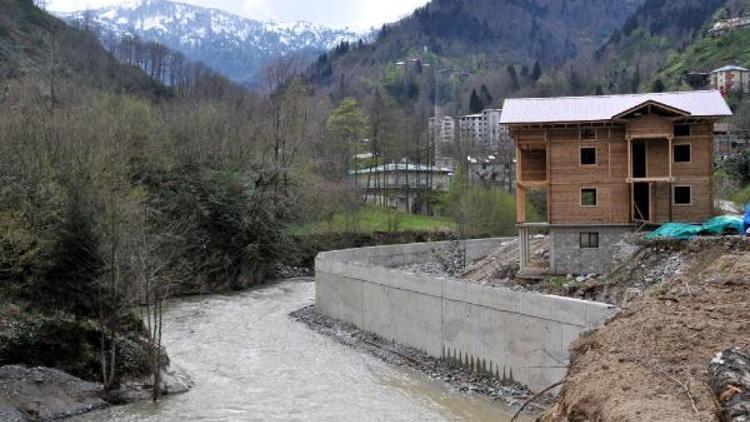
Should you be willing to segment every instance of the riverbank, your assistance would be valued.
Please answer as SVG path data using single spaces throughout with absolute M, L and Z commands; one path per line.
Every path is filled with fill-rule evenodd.
M 0 366 L 0 421 L 9 422 L 19 422 L 63 419 L 106 408 L 113 405 L 121 405 L 150 400 L 153 392 L 153 379 L 149 377 L 126 380 L 120 388 L 107 394 L 100 383 L 86 381 L 57 369 L 40 367 L 28 368 L 16 365 Z M 160 386 L 162 395 L 186 393 L 193 385 L 193 381 L 184 371 L 176 367 L 168 367 L 161 373 Z
M 376 335 L 359 330 L 354 325 L 317 313 L 314 304 L 290 313 L 290 318 L 304 324 L 312 330 L 332 338 L 340 343 L 359 351 L 374 356 L 391 365 L 410 368 L 426 375 L 433 380 L 445 383 L 457 392 L 482 395 L 504 404 L 514 410 L 518 409 L 534 395 L 528 389 L 518 384 L 505 382 L 497 377 L 475 373 L 465 368 L 456 367 L 442 360 L 431 357 L 415 349 L 388 341 Z M 530 403 L 526 408 L 527 412 L 532 415 L 539 414 L 547 409 L 554 400 L 550 395 Z

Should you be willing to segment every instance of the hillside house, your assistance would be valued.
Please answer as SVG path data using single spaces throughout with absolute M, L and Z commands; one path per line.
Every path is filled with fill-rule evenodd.
M 748 141 L 746 133 L 727 122 L 720 123 L 717 123 L 714 128 L 714 141 L 716 158 L 721 159 L 741 153 L 750 147 L 750 141 Z
M 551 238 L 549 271 L 558 274 L 587 273 L 607 273 L 610 269 L 612 247 L 624 233 L 640 225 L 673 222 L 701 222 L 713 215 L 714 122 L 732 114 L 719 91 L 692 91 L 669 93 L 605 96 L 506 100 L 502 122 L 509 127 L 515 142 L 517 165 L 517 200 L 522 272 L 526 271 L 529 258 L 528 242 L 530 229 L 539 228 L 549 231 Z M 526 194 L 534 189 L 546 192 L 547 204 L 546 223 L 530 223 L 526 221 Z
M 721 91 L 724 95 L 728 95 L 732 93 L 750 93 L 750 70 L 743 67 L 733 65 L 729 65 L 712 71 L 710 76 L 711 80 L 711 88 Z
M 750 26 L 750 16 L 740 16 L 737 17 L 719 20 L 718 22 L 714 23 L 713 27 L 709 31 L 709 33 L 715 36 L 723 34 L 731 30 L 743 28 Z

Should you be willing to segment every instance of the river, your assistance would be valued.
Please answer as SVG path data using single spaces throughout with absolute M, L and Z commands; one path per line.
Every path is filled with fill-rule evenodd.
M 446 386 L 410 369 L 395 367 L 367 354 L 353 350 L 290 319 L 288 313 L 314 302 L 314 283 L 305 279 L 286 281 L 238 294 L 193 298 L 172 302 L 165 313 L 165 344 L 173 362 L 185 369 L 194 378 L 196 385 L 189 393 L 165 397 L 157 404 L 148 402 L 112 408 L 78 417 L 78 421 L 407 421 L 509 421 L 508 410 L 486 398 L 451 391 Z

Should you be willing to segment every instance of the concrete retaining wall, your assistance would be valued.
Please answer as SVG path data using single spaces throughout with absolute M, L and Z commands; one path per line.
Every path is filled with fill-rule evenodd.
M 316 260 L 316 299 L 318 312 L 352 323 L 361 329 L 421 350 L 432 356 L 452 360 L 474 370 L 487 372 L 528 385 L 533 390 L 542 389 L 562 379 L 568 358 L 567 347 L 582 331 L 601 325 L 617 311 L 611 305 L 483 286 L 452 279 L 400 271 L 392 267 L 424 262 L 431 259 L 432 251 L 447 242 L 386 246 L 321 253 Z M 467 258 L 474 260 L 486 255 L 507 238 L 467 241 Z

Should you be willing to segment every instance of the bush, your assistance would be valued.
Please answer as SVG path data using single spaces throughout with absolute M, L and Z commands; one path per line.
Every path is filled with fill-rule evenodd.
M 743 208 L 750 202 L 750 184 L 743 189 L 733 195 L 731 199 L 738 205 Z
M 451 192 L 448 197 L 449 202 L 447 208 L 458 224 L 462 235 L 470 237 L 506 236 L 515 235 L 517 221 L 515 196 L 510 193 L 481 186 L 475 186 L 456 192 Z M 532 221 L 538 219 L 537 214 L 530 200 L 527 204 L 527 220 Z M 452 191 L 457 189 L 452 187 Z
M 39 241 L 27 223 L 21 211 L 0 211 L 0 297 L 17 297 L 24 294 L 26 287 L 26 281 L 40 264 L 41 247 Z
M 149 229 L 166 241 L 162 251 L 166 256 L 163 261 L 169 263 L 168 277 L 180 281 L 176 288 L 179 293 L 202 293 L 226 289 L 242 289 L 263 282 L 280 256 L 284 242 L 283 231 L 287 207 L 282 195 L 278 195 L 271 186 L 272 177 L 259 174 L 202 170 L 194 166 L 184 166 L 151 172 L 145 181 L 150 207 L 155 209 Z
M 0 365 L 13 364 L 23 364 L 29 366 L 41 366 L 57 368 L 88 381 L 101 381 L 100 346 L 101 331 L 96 321 L 88 319 L 79 319 L 67 314 L 45 314 L 23 311 L 19 307 L 8 305 L 0 309 Z M 150 367 L 151 348 L 145 338 L 141 336 L 143 323 L 138 322 L 140 329 L 117 337 L 117 376 L 142 376 L 149 373 Z M 106 338 L 105 342 L 110 345 L 111 338 Z

